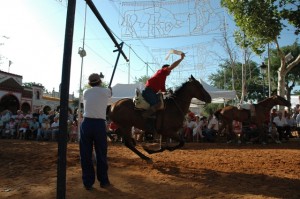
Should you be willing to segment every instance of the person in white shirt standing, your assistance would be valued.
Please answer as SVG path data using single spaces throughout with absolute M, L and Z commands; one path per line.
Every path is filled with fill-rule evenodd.
M 110 183 L 108 176 L 107 151 L 107 145 L 106 118 L 106 110 L 108 101 L 112 94 L 111 88 L 106 88 L 100 87 L 102 82 L 99 74 L 94 73 L 89 76 L 89 82 L 90 88 L 84 91 L 83 96 L 83 102 L 84 108 L 83 119 L 80 130 L 80 150 L 82 174 L 82 178 L 84 186 L 87 190 L 91 190 L 93 185 L 95 182 L 95 172 L 92 158 L 93 154 L 93 147 L 95 147 L 96 161 L 96 175 L 101 187 L 104 188 L 108 187 Z

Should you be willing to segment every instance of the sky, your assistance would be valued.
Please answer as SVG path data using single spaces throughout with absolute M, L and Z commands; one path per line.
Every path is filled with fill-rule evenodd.
M 154 7 L 153 1 L 137 1 L 138 3 L 129 0 L 125 2 L 118 0 L 94 0 L 93 2 L 104 20 L 115 36 L 118 43 L 124 42 L 123 51 L 131 62 L 126 62 L 124 58 L 120 57 L 112 83 L 112 87 L 118 83 L 126 84 L 133 83 L 136 79 L 146 75 L 150 76 L 164 64 L 170 64 L 180 57 L 176 55 L 171 55 L 168 60 L 165 59 L 170 49 L 174 49 L 186 52 L 186 58 L 171 74 L 167 81 L 167 87 L 173 87 L 182 83 L 191 75 L 208 82 L 208 76 L 216 71 L 221 60 L 227 58 L 222 46 L 220 46 L 222 25 L 225 19 L 229 36 L 236 29 L 232 17 L 228 15 L 224 9 L 220 8 L 219 1 L 210 0 L 194 1 L 157 1 Z M 0 0 L 0 53 L 1 57 L 0 70 L 23 76 L 23 82 L 32 82 L 41 83 L 48 91 L 59 90 L 61 79 L 67 6 L 66 0 Z M 82 85 L 86 85 L 89 74 L 102 72 L 105 76 L 103 80 L 109 84 L 118 54 L 118 52 L 112 52 L 116 49 L 114 44 L 94 14 L 84 0 L 77 0 L 73 42 L 70 87 L 70 92 L 77 96 L 80 85 L 80 76 L 82 68 Z M 280 40 L 280 45 L 290 45 L 295 41 L 295 37 L 291 31 L 285 31 Z M 84 47 L 87 54 L 82 60 L 78 53 L 78 49 Z M 254 56 L 254 60 L 260 63 L 264 57 Z M 86 11 L 86 26 L 84 26 Z

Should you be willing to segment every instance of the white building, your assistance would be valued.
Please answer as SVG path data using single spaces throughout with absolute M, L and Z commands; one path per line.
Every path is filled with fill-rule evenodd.
M 17 110 L 22 110 L 24 113 L 33 112 L 37 109 L 43 109 L 45 113 L 51 110 L 58 110 L 60 105 L 60 93 L 53 90 L 51 93 L 44 93 L 42 84 L 35 84 L 30 87 L 26 87 L 22 85 L 22 81 L 23 77 L 22 76 L 6 72 L 0 70 L 0 112 L 7 109 L 11 111 L 15 114 Z M 74 94 L 69 95 L 69 106 L 70 110 L 74 111 L 75 107 L 74 106 Z

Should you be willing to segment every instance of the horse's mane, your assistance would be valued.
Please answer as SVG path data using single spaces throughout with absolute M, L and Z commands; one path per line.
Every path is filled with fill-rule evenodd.
M 188 81 L 187 81 L 183 83 L 182 84 L 179 88 L 178 86 L 177 88 L 174 92 L 170 97 L 171 98 L 177 98 L 175 97 L 182 95 L 179 93 L 182 93 L 185 86 L 186 85 L 190 82 Z

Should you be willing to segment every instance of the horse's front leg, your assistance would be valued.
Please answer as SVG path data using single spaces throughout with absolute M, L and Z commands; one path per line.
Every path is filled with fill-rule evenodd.
M 143 148 L 147 153 L 151 154 L 158 153 L 162 152 L 166 150 L 173 151 L 176 149 L 181 148 L 183 145 L 184 147 L 184 137 L 179 135 L 177 132 L 174 136 L 170 136 L 165 138 L 170 138 L 175 141 L 179 142 L 180 143 L 174 146 L 169 146 L 168 144 L 164 145 L 160 145 L 160 148 L 155 150 L 153 149 L 151 149 L 147 146 L 143 146 Z
M 185 142 L 184 139 L 185 138 L 178 133 L 176 133 L 172 136 L 170 136 L 171 139 L 175 141 L 180 142 L 178 144 L 174 146 L 170 146 L 166 145 L 165 148 L 166 150 L 173 151 L 184 146 Z

